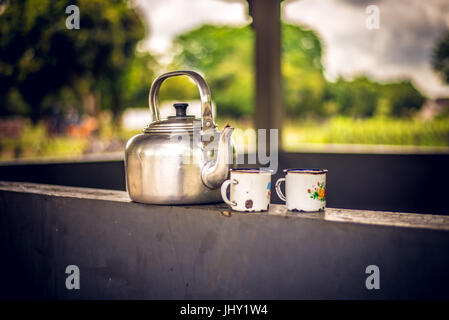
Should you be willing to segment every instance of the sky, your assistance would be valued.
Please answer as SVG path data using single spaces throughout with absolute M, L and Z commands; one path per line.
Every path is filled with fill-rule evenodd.
M 324 49 L 323 61 L 328 79 L 333 80 L 341 75 L 350 78 L 360 74 L 366 74 L 379 81 L 393 81 L 405 78 L 411 78 L 416 86 L 430 97 L 449 96 L 449 86 L 443 84 L 431 67 L 430 62 L 433 48 L 435 43 L 449 27 L 449 0 L 285 0 L 282 5 L 282 18 L 289 23 L 306 25 L 317 32 L 323 41 Z M 206 23 L 242 26 L 251 22 L 246 2 L 241 0 L 134 0 L 137 6 L 141 8 L 148 27 L 148 39 L 141 44 L 140 48 L 161 56 L 161 60 L 169 58 L 171 41 L 177 35 Z M 379 29 L 370 29 L 365 26 L 369 15 L 365 9 L 370 5 L 376 5 L 379 9 Z

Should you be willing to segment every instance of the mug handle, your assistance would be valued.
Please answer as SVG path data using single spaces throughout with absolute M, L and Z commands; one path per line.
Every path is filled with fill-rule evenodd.
M 283 178 L 279 178 L 281 179 L 278 179 L 275 186 L 276 192 L 278 196 L 281 200 L 286 201 L 286 197 L 285 196 L 282 192 L 280 187 L 282 182 L 283 182 L 287 179 Z
M 228 185 L 229 187 L 231 183 L 234 184 L 238 184 L 238 181 L 234 179 L 232 179 L 224 181 L 221 187 L 221 195 L 224 202 L 232 207 L 237 205 L 238 204 L 234 201 L 230 201 L 227 197 L 226 192 L 227 194 Z

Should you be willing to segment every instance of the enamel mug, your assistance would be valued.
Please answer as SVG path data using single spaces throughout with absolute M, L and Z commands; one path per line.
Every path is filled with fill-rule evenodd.
M 233 210 L 250 212 L 257 211 L 267 211 L 269 207 L 271 192 L 271 177 L 272 171 L 261 168 L 251 169 L 230 169 L 230 179 L 224 182 L 221 187 L 221 194 L 224 202 L 230 206 Z M 229 186 L 230 192 L 230 198 L 227 197 L 227 190 Z
M 286 176 L 277 180 L 275 188 L 278 196 L 281 200 L 286 201 L 286 206 L 289 211 L 307 212 L 320 211 L 325 209 L 326 205 L 326 169 L 285 169 Z M 285 196 L 282 192 L 280 187 L 282 182 L 285 182 Z

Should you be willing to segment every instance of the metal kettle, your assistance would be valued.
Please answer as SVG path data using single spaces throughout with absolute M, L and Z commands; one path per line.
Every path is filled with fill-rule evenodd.
M 196 204 L 217 202 L 221 201 L 219 186 L 227 179 L 229 170 L 235 161 L 236 153 L 231 137 L 233 129 L 226 125 L 220 133 L 213 119 L 210 89 L 202 76 L 194 71 L 172 71 L 159 76 L 152 84 L 149 95 L 149 105 L 152 116 L 152 122 L 144 129 L 142 133 L 131 138 L 127 143 L 125 153 L 126 187 L 132 201 L 155 204 Z M 160 121 L 158 105 L 159 88 L 164 80 L 170 77 L 187 75 L 195 82 L 199 89 L 201 100 L 201 119 L 186 114 L 187 104 L 183 103 L 175 104 L 176 114 Z

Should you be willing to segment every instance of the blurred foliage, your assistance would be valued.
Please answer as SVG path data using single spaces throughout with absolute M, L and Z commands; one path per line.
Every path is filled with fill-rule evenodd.
M 148 107 L 148 91 L 153 80 L 161 70 L 190 69 L 203 73 L 212 91 L 212 98 L 217 107 L 218 123 L 233 117 L 232 123 L 238 128 L 251 129 L 250 115 L 254 113 L 254 33 L 250 26 L 240 27 L 205 25 L 177 36 L 173 43 L 173 61 L 168 65 L 160 66 L 150 53 L 138 53 L 135 46 L 145 35 L 145 27 L 131 1 L 123 0 L 16 0 L 0 1 L 0 116 L 19 115 L 30 117 L 35 125 L 27 124 L 20 138 L 5 138 L 0 141 L 0 157 L 74 155 L 100 151 L 122 151 L 125 142 L 133 133 L 117 126 L 117 121 L 123 108 Z M 449 128 L 447 119 L 437 119 L 426 122 L 415 120 L 411 117 L 422 105 L 425 98 L 409 80 L 387 83 L 378 83 L 361 74 L 351 79 L 339 78 L 332 82 L 325 79 L 322 60 L 323 43 L 316 32 L 306 27 L 282 23 L 282 60 L 283 94 L 288 118 L 283 137 L 286 147 L 302 142 L 339 143 L 449 145 Z M 70 135 L 54 135 L 47 129 L 55 114 L 70 113 L 71 108 L 97 117 L 99 127 L 92 131 L 94 136 L 71 137 Z M 160 100 L 191 100 L 199 98 L 198 89 L 188 77 L 174 77 L 166 80 L 160 91 Z M 433 66 L 449 83 L 449 32 L 434 49 Z M 80 30 L 67 30 L 65 23 L 67 16 L 65 10 L 68 5 L 80 6 Z M 76 126 L 71 119 L 66 127 Z M 38 120 L 47 117 L 45 124 Z
M 439 73 L 444 82 L 449 83 L 449 30 L 445 32 L 445 33 L 437 43 L 433 51 L 432 60 L 432 65 L 435 70 Z
M 98 126 L 95 135 L 85 136 L 73 135 L 52 135 L 47 129 L 47 122 L 42 120 L 33 125 L 29 119 L 25 121 L 20 137 L 4 137 L 0 139 L 0 159 L 5 160 L 20 158 L 62 158 L 78 156 L 94 153 L 123 152 L 127 140 L 132 136 L 141 132 L 141 130 L 128 130 L 122 127 L 117 127 L 112 120 L 112 111 L 101 111 L 96 119 L 98 120 Z
M 121 98 L 120 112 L 121 111 L 126 108 L 148 107 L 148 94 L 150 86 L 156 75 L 154 70 L 156 70 L 159 66 L 157 62 L 153 56 L 147 52 L 143 53 L 137 52 L 130 64 L 123 72 L 122 76 L 118 78 L 120 85 L 119 91 Z M 104 103 L 103 107 L 108 110 L 107 103 Z
M 366 117 L 380 114 L 384 116 L 408 116 L 420 108 L 425 98 L 408 80 L 395 83 L 381 84 L 362 76 L 349 80 L 340 78 L 335 82 L 328 82 L 324 76 L 324 68 L 322 64 L 322 42 L 316 33 L 304 26 L 298 26 L 282 23 L 282 70 L 284 98 L 288 116 L 304 116 L 325 117 L 339 115 Z M 204 25 L 177 37 L 174 42 L 175 57 L 174 64 L 181 67 L 198 70 L 205 75 L 209 84 L 213 89 L 213 98 L 217 105 L 219 115 L 235 117 L 252 114 L 254 101 L 253 90 L 254 65 L 252 52 L 254 36 L 250 26 L 238 27 Z
M 449 146 L 449 120 L 444 118 L 428 121 L 416 120 L 418 119 L 376 117 L 364 119 L 356 119 L 349 117 L 341 117 L 341 116 L 322 121 L 303 121 L 293 120 L 286 123 L 284 127 L 284 134 L 283 138 L 286 149 L 295 149 L 295 146 L 304 143 L 358 144 L 399 145 L 432 146 Z
M 317 34 L 303 26 L 295 26 L 283 23 L 282 28 L 282 68 L 284 100 L 288 115 L 313 115 L 324 116 L 323 102 L 325 98 L 326 88 L 326 81 L 323 74 L 324 70 L 322 63 L 322 43 Z
M 179 76 L 166 79 L 160 89 L 159 96 L 159 101 L 178 101 L 180 102 L 197 99 L 200 100 L 198 89 L 196 85 L 189 77 L 185 76 Z M 169 70 L 175 70 L 182 69 L 174 67 Z M 148 100 L 145 105 L 145 107 L 148 103 Z M 148 97 L 148 91 L 147 94 Z
M 253 103 L 254 80 L 253 59 L 253 34 L 251 28 L 247 26 L 242 28 L 226 26 L 204 25 L 198 28 L 178 36 L 174 41 L 174 49 L 176 53 L 173 64 L 180 67 L 197 70 L 204 74 L 209 85 L 213 89 L 212 97 L 218 107 L 217 113 L 221 115 L 234 116 L 248 115 L 252 113 Z
M 26 124 L 20 138 L 4 138 L 0 140 L 0 158 L 3 159 L 46 157 L 60 157 L 81 155 L 88 145 L 88 138 L 72 138 L 64 136 L 50 137 L 43 123 L 39 123 L 35 125 L 28 123 Z
M 21 0 L 4 2 L 0 16 L 0 115 L 18 114 L 28 116 L 35 122 L 43 116 L 58 113 L 61 109 L 74 108 L 81 113 L 97 114 L 100 109 L 110 109 L 116 121 L 124 108 L 135 107 L 146 107 L 149 87 L 160 67 L 151 54 L 135 52 L 136 44 L 145 36 L 145 28 L 134 7 L 126 0 L 70 0 L 52 1 Z M 322 59 L 322 42 L 317 33 L 304 26 L 298 26 L 282 23 L 282 70 L 284 99 L 288 115 L 295 117 L 311 116 L 320 118 L 338 115 L 355 117 L 388 116 L 408 116 L 421 107 L 424 98 L 410 81 L 381 84 L 362 76 L 350 80 L 341 78 L 334 82 L 325 80 Z M 219 116 L 236 117 L 252 115 L 254 110 L 254 33 L 250 26 L 240 27 L 205 25 L 177 36 L 173 44 L 174 60 L 166 69 L 193 69 L 203 73 L 212 89 Z M 197 88 L 187 77 L 169 78 L 160 91 L 160 100 L 189 100 L 199 98 Z M 71 3 L 80 6 L 80 30 L 67 30 L 65 23 L 67 16 L 64 9 Z
M 283 142 L 286 150 L 298 150 L 311 143 L 344 144 L 406 145 L 423 146 L 449 146 L 449 120 L 442 118 L 429 121 L 380 117 L 364 119 L 354 119 L 350 117 L 335 117 L 325 120 L 288 120 L 284 127 Z M 45 125 L 41 122 L 33 126 L 28 122 L 20 138 L 13 139 L 9 138 L 0 139 L 0 159 L 29 158 L 55 158 L 79 156 L 84 154 L 108 152 L 122 152 L 126 142 L 131 136 L 141 132 L 141 130 L 126 130 L 122 128 L 118 128 L 111 122 L 111 116 L 102 112 L 99 118 L 98 136 L 94 137 L 77 137 L 61 136 L 51 137 L 45 129 Z M 238 135 L 248 134 L 248 130 L 252 130 L 251 122 L 222 118 L 217 120 L 221 128 L 229 120 L 237 127 L 235 141 L 244 141 Z M 239 145 L 244 150 L 246 146 Z M 251 143 L 247 139 L 244 143 Z
M 35 122 L 51 108 L 63 108 L 67 101 L 73 101 L 75 106 L 85 112 L 89 111 L 94 113 L 99 110 L 86 110 L 89 105 L 100 106 L 111 109 L 114 115 L 118 115 L 127 102 L 135 103 L 141 94 L 143 81 L 148 81 L 153 75 L 141 67 L 149 62 L 148 56 L 135 57 L 135 45 L 145 36 L 145 27 L 139 16 L 127 0 L 17 0 L 4 2 L 0 19 L 0 115 L 18 114 L 29 115 Z M 69 5 L 78 5 L 80 13 L 80 29 L 66 29 L 66 20 L 69 15 L 64 12 Z
M 364 76 L 360 76 L 350 81 L 340 78 L 335 82 L 328 83 L 327 91 L 327 95 L 324 107 L 324 113 L 328 115 L 344 115 L 356 117 L 389 116 L 401 117 L 402 116 L 410 116 L 416 111 L 420 109 L 425 100 L 424 96 L 415 88 L 411 82 L 407 80 L 401 82 L 381 84 L 373 81 Z

